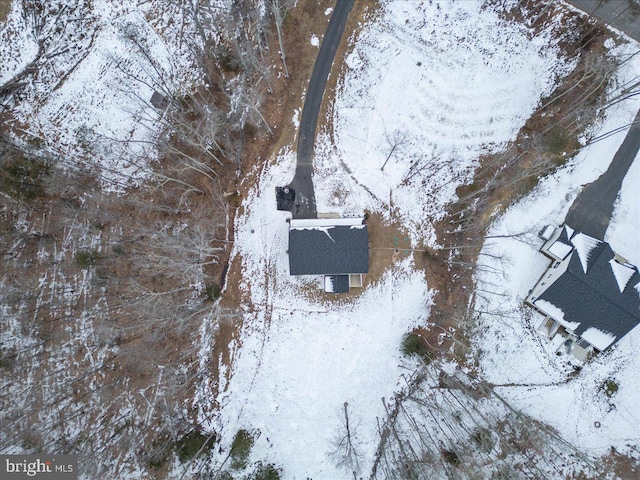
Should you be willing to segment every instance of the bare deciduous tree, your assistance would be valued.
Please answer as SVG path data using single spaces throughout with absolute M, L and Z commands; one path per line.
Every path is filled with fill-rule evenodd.
M 273 15 L 277 33 L 280 51 L 280 55 L 283 63 L 285 77 L 289 76 L 283 40 L 283 33 L 282 29 L 285 17 L 290 6 L 290 0 L 266 0 Z
M 344 402 L 340 427 L 332 441 L 332 450 L 329 454 L 330 457 L 338 467 L 344 469 L 353 473 L 355 479 L 360 471 L 360 443 L 358 439 L 357 426 L 352 423 L 349 416 L 348 403 Z

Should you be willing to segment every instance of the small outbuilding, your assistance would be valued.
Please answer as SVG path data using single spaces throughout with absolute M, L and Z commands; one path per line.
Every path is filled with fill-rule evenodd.
M 344 293 L 351 287 L 362 287 L 362 275 L 369 272 L 369 250 L 367 226 L 363 217 L 351 218 L 291 219 L 289 231 L 289 266 L 291 275 L 323 275 L 325 291 L 333 293 Z
M 151 104 L 158 110 L 163 111 L 168 107 L 169 103 L 169 99 L 164 95 L 156 91 L 154 91 L 150 100 Z

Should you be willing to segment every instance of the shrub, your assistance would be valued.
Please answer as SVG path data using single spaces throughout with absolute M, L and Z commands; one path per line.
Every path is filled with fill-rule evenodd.
M 603 388 L 604 390 L 606 395 L 610 398 L 618 391 L 619 387 L 617 383 L 613 380 L 609 379 L 604 383 Z
M 481 450 L 488 453 L 492 450 L 496 442 L 491 432 L 488 428 L 477 428 L 472 435 L 472 438 Z
M 171 450 L 168 448 L 158 448 L 147 455 L 147 465 L 152 468 L 156 469 L 160 469 L 166 464 L 169 459 Z
M 244 469 L 247 465 L 249 456 L 254 442 L 252 435 L 248 431 L 240 429 L 236 434 L 232 443 L 230 452 L 231 462 L 231 467 L 236 470 Z
M 520 477 L 515 470 L 509 465 L 502 465 L 492 474 L 492 480 L 512 480 Z
M 431 360 L 431 356 L 427 348 L 421 338 L 420 335 L 414 332 L 409 332 L 403 339 L 401 348 L 404 355 L 408 356 L 417 355 L 425 364 L 429 364 Z
M 238 193 L 240 192 L 235 192 L 228 195 L 226 195 L 227 200 L 229 204 L 230 205 L 235 208 L 240 207 L 242 203 L 242 196 Z
M 248 137 L 254 137 L 258 131 L 258 128 L 253 123 L 247 122 L 246 122 L 243 128 L 244 135 Z
M 560 155 L 567 150 L 570 146 L 570 139 L 564 130 L 559 127 L 554 129 L 544 137 L 545 149 L 550 153 L 556 155 Z
M 39 160 L 30 160 L 21 155 L 17 155 L 9 160 L 2 158 L 2 167 L 0 170 L 0 190 L 13 197 L 28 201 L 44 196 L 45 192 L 42 182 L 42 178 L 49 172 L 49 167 L 43 162 Z
M 220 67 L 224 70 L 228 72 L 239 72 L 242 68 L 242 60 L 238 54 L 233 50 L 224 46 L 219 45 L 216 49 L 215 54 L 216 59 L 219 63 Z
M 0 350 L 0 369 L 9 369 L 14 366 L 17 355 L 15 350 Z
M 185 435 L 176 442 L 176 449 L 179 460 L 184 463 L 192 459 L 200 452 L 199 455 L 209 451 L 213 446 L 215 442 L 215 435 L 210 439 L 210 435 L 206 435 L 197 430 L 193 430 Z
M 207 286 L 206 285 L 205 293 L 207 300 L 212 301 L 217 300 L 220 296 L 221 290 L 218 284 L 214 283 L 211 284 Z
M 451 450 L 442 450 L 442 455 L 445 461 L 452 465 L 457 466 L 461 463 L 459 457 L 455 451 Z
M 96 250 L 90 249 L 92 250 L 78 250 L 75 255 L 75 261 L 78 266 L 85 269 L 90 267 L 94 265 L 99 258 L 99 254 Z
M 271 464 L 263 465 L 261 462 L 254 471 L 249 480 L 280 480 L 280 470 L 275 465 Z

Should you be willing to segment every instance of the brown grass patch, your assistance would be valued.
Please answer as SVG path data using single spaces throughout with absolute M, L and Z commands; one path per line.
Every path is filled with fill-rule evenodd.
M 0 22 L 1 22 L 5 21 L 11 9 L 11 6 L 12 0 L 0 0 Z
M 612 447 L 610 453 L 604 456 L 604 466 L 603 471 L 611 471 L 615 472 L 616 477 L 622 480 L 632 480 L 640 478 L 640 452 L 638 452 L 638 448 L 634 446 L 632 448 L 635 452 L 635 456 L 631 454 L 622 454 Z

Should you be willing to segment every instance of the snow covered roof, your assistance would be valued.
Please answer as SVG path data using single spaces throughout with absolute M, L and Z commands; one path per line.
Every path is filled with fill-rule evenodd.
M 533 303 L 539 309 L 552 317 L 567 328 L 587 341 L 601 351 L 607 348 L 625 335 L 640 323 L 640 291 L 636 288 L 640 283 L 640 273 L 636 267 L 627 263 L 620 263 L 608 243 L 600 241 L 581 233 L 572 231 L 567 238 L 575 248 L 571 252 L 566 271 L 544 290 Z
M 355 273 L 367 273 L 369 268 L 369 253 L 367 228 L 363 218 L 350 218 L 348 219 L 294 219 L 290 220 L 289 241 L 289 266 L 291 275 L 335 275 Z
M 365 228 L 364 218 L 360 217 L 356 217 L 352 218 L 330 218 L 308 219 L 290 219 L 290 229 L 314 229 L 312 228 L 324 229 L 339 226 L 348 226 L 356 228 Z
M 615 260 L 617 259 L 611 259 L 609 262 L 610 265 L 618 285 L 620 292 L 623 293 L 626 287 L 633 276 L 635 272 L 634 266 L 627 264 L 622 264 Z
M 543 251 L 560 260 L 564 259 L 573 251 L 574 247 L 569 238 L 573 235 L 574 231 L 571 227 L 565 225 L 551 233 L 548 238 Z
M 612 335 L 593 327 L 589 327 L 581 335 L 582 338 L 597 348 L 602 351 L 616 341 L 616 337 Z
M 561 241 L 555 241 L 548 249 L 548 251 L 553 254 L 556 258 L 562 259 L 566 258 L 571 252 L 573 250 L 572 246 L 568 245 Z
M 579 232 L 574 235 L 571 239 L 571 242 L 575 248 L 576 253 L 577 253 L 584 271 L 586 273 L 588 269 L 589 261 L 594 250 L 602 242 L 594 238 Z
M 552 236 L 555 230 L 555 228 L 551 225 L 546 225 L 542 231 L 540 232 L 539 236 L 545 240 L 549 240 Z

